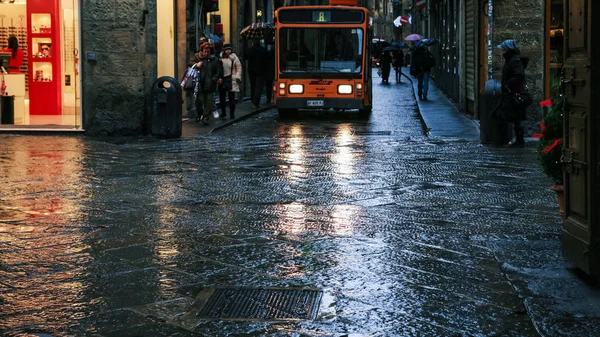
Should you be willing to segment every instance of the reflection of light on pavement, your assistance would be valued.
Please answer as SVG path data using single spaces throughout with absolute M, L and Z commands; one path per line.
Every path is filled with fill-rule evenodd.
M 340 205 L 334 205 L 331 212 L 330 221 L 330 225 L 331 229 L 328 234 L 345 235 L 349 235 L 353 233 L 355 222 L 359 217 L 361 210 L 359 206 L 353 205 L 344 204 Z
M 306 168 L 305 161 L 306 151 L 304 147 L 305 143 L 304 133 L 301 126 L 293 125 L 287 133 L 287 137 L 284 138 L 284 142 L 282 150 L 282 157 L 285 163 L 284 169 L 287 171 L 287 178 L 293 182 L 304 177 Z
M 45 137 L 35 137 L 35 142 L 29 142 L 18 137 L 4 139 L 0 152 L 0 164 L 3 171 L 0 181 L 3 187 L 0 196 L 0 217 L 4 222 L 0 229 L 0 242 L 6 243 L 8 248 L 0 256 L 0 265 L 5 266 L 10 270 L 17 266 L 20 271 L 2 279 L 2 283 L 11 287 L 11 291 L 3 295 L 5 310 L 17 308 L 18 312 L 35 312 L 41 308 L 52 308 L 47 315 L 31 315 L 27 325 L 37 326 L 69 324 L 72 318 L 86 311 L 87 294 L 89 282 L 84 282 L 89 276 L 82 263 L 90 262 L 89 228 L 83 228 L 80 223 L 82 217 L 86 217 L 85 205 L 92 197 L 93 191 L 83 165 L 85 156 L 84 148 L 79 138 Z
M 287 205 L 282 205 L 276 225 L 277 230 L 283 235 L 297 235 L 309 233 L 325 235 L 348 235 L 353 233 L 357 219 L 360 219 L 361 209 L 359 206 L 346 204 L 338 205 L 334 205 L 327 209 L 317 208 L 311 208 L 299 202 L 295 202 Z
M 172 205 L 172 200 L 176 200 L 179 196 L 180 190 L 171 183 L 165 184 L 163 177 L 158 177 L 153 188 L 156 208 L 157 222 L 157 226 L 153 227 L 154 236 L 158 239 L 154 247 L 156 257 L 163 260 L 168 260 L 172 257 L 176 256 L 180 253 L 178 248 L 176 236 L 178 219 L 181 215 L 181 209 L 174 209 Z
M 351 126 L 347 124 L 343 125 L 340 125 L 335 139 L 336 147 L 335 152 L 332 157 L 336 173 L 340 176 L 348 176 L 354 173 L 354 169 L 355 159 L 352 150 L 352 145 L 356 142 L 356 138 L 353 134 L 353 131 Z
M 298 234 L 302 233 L 306 231 L 306 222 L 307 216 L 305 206 L 304 204 L 296 202 L 284 205 L 280 213 L 281 215 L 278 220 L 279 222 L 278 229 L 282 232 L 286 234 Z

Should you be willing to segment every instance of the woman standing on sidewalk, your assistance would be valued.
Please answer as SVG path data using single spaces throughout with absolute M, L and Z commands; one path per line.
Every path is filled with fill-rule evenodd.
M 527 105 L 518 105 L 514 104 L 513 94 L 517 93 L 521 94 L 526 92 L 525 81 L 525 69 L 527 66 L 529 58 L 521 56 L 520 52 L 514 40 L 508 39 L 496 47 L 501 50 L 505 63 L 503 67 L 501 80 L 502 88 L 502 97 L 500 104 L 495 113 L 500 115 L 501 119 L 505 120 L 513 124 L 516 141 L 509 143 L 509 147 L 524 147 L 525 143 L 524 138 L 524 130 L 520 123 L 526 118 L 526 111 Z
M 236 93 L 240 91 L 240 84 L 242 80 L 242 66 L 240 60 L 235 53 L 233 53 L 231 44 L 225 44 L 221 53 L 221 59 L 223 67 L 223 81 L 219 86 L 219 92 L 221 112 L 220 118 L 226 118 L 226 95 L 229 102 L 230 114 L 230 119 L 235 118 L 236 97 Z

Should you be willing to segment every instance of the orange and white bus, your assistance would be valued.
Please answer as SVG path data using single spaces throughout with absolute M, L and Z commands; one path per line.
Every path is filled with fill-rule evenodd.
M 336 5 L 336 1 L 348 4 L 353 0 L 331 0 L 329 6 L 299 6 L 281 7 L 276 12 L 276 40 L 275 44 L 276 64 L 276 79 L 274 83 L 274 102 L 281 116 L 293 115 L 300 109 L 330 109 L 345 110 L 356 109 L 363 113 L 370 113 L 372 106 L 372 87 L 370 53 L 372 40 L 369 13 L 366 8 L 348 5 Z

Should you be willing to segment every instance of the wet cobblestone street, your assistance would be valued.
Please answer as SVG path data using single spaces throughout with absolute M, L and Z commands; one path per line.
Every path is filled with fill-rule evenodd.
M 43 333 L 55 336 L 570 336 L 596 336 L 600 334 L 599 309 L 582 299 L 600 299 L 597 289 L 573 282 L 560 253 L 560 220 L 555 198 L 530 146 L 524 149 L 492 148 L 481 146 L 478 139 L 442 138 L 425 136 L 410 84 L 382 85 L 376 80 L 376 108 L 368 119 L 352 113 L 323 112 L 302 114 L 293 119 L 281 119 L 273 109 L 209 135 L 172 140 L 138 139 L 99 139 L 82 136 L 44 136 L 0 135 L 0 336 L 32 336 Z M 322 289 L 323 294 L 316 320 L 261 321 L 202 319 L 189 313 L 197 309 L 196 296 L 209 287 L 306 287 Z M 545 293 L 549 282 L 570 294 Z

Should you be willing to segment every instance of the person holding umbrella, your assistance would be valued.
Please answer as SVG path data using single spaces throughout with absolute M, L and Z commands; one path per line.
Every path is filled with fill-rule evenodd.
M 259 39 L 253 39 L 253 45 L 246 53 L 245 57 L 248 61 L 248 73 L 250 78 L 251 92 L 251 96 L 253 107 L 256 109 L 260 107 L 259 105 L 267 71 L 268 63 L 268 52 L 261 44 Z
M 401 49 L 400 50 L 399 48 L 392 51 L 392 64 L 395 70 L 396 74 L 396 80 L 398 83 L 401 82 L 401 76 L 402 74 L 401 69 L 404 64 L 404 55 Z
M 435 59 L 432 53 L 426 48 L 424 44 L 416 43 L 415 45 L 416 47 L 412 53 L 411 60 L 411 73 L 418 78 L 418 96 L 420 100 L 426 101 L 429 85 L 430 74 L 430 70 L 435 64 Z
M 380 58 L 380 61 L 382 73 L 382 83 L 389 84 L 389 76 L 391 68 L 392 58 L 390 54 L 390 51 L 384 49 Z

